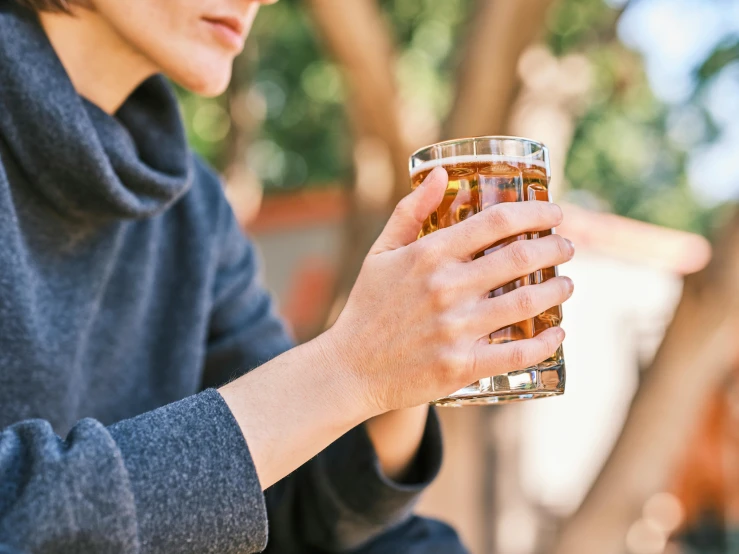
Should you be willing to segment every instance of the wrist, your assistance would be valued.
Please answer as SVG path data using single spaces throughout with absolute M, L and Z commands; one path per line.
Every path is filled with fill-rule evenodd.
M 362 402 L 351 372 L 345 368 L 330 341 L 314 339 L 283 354 L 219 389 L 221 394 L 240 427 L 248 446 L 263 489 L 267 488 L 294 470 L 351 429 L 375 414 L 367 402 Z
M 398 482 L 404 481 L 408 470 L 416 456 L 423 437 L 428 415 L 429 406 L 425 404 L 420 406 L 387 412 L 368 420 L 365 424 L 368 435 L 373 445 L 384 474 L 388 477 Z
M 319 359 L 318 364 L 331 374 L 336 387 L 336 393 L 347 406 L 351 412 L 356 412 L 360 418 L 359 423 L 386 412 L 375 401 L 376 396 L 373 392 L 372 383 L 368 372 L 358 357 L 361 347 L 351 348 L 352 341 L 343 338 L 332 327 L 311 342 Z

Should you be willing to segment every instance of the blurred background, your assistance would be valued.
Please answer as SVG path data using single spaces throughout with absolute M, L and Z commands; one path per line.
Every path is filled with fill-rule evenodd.
M 578 258 L 560 269 L 576 281 L 576 294 L 565 308 L 567 391 L 563 397 L 507 406 L 440 409 L 447 444 L 443 472 L 419 506 L 420 512 L 452 522 L 473 554 L 618 554 L 739 553 L 739 224 L 735 202 L 739 197 L 739 0 L 283 0 L 262 10 L 245 53 L 237 60 L 231 88 L 220 98 L 204 99 L 179 91 L 190 138 L 196 149 L 223 173 L 229 198 L 244 228 L 261 247 L 267 281 L 299 340 L 309 339 L 327 326 L 340 310 L 365 255 L 397 200 L 408 192 L 408 155 L 416 148 L 441 139 L 488 134 L 522 135 L 547 143 L 552 154 L 554 199 L 564 206 L 567 221 L 559 230 L 578 246 Z

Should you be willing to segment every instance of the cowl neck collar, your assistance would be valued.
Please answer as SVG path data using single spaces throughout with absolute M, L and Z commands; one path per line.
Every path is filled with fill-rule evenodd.
M 139 86 L 114 115 L 109 115 L 77 94 L 66 72 L 33 12 L 9 0 L 0 0 L 0 136 L 30 182 L 59 212 L 74 218 L 97 220 L 145 218 L 162 212 L 188 190 L 192 180 L 192 161 L 175 97 L 165 79 L 160 76 L 152 77 Z

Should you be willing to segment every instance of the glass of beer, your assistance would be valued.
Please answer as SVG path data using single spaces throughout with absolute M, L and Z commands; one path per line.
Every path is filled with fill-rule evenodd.
M 424 222 L 419 237 L 455 224 L 487 208 L 503 202 L 520 202 L 534 200 L 549 201 L 550 168 L 547 148 L 542 144 L 528 139 L 502 136 L 486 136 L 446 141 L 425 147 L 415 152 L 410 158 L 411 186 L 416 188 L 436 166 L 443 166 L 447 171 L 449 179 L 444 197 L 438 208 Z M 497 403 L 559 395 L 563 394 L 565 386 L 565 364 L 561 345 L 549 358 L 539 364 L 521 370 L 481 379 L 444 398 L 437 399 L 433 404 L 449 406 Z M 530 319 L 496 330 L 488 336 L 492 344 L 531 338 L 548 328 L 559 325 L 562 319 L 562 306 L 556 306 Z M 496 297 L 520 287 L 543 282 L 557 275 L 557 267 L 549 267 L 521 277 L 489 292 L 490 297 Z M 532 239 L 552 234 L 554 229 L 533 233 L 528 233 L 502 240 L 479 253 L 475 257 L 486 255 L 515 241 Z

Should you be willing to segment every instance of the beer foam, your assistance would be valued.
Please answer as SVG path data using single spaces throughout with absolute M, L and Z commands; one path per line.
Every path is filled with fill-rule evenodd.
M 415 167 L 411 171 L 411 178 L 422 172 L 442 165 L 447 166 L 468 163 L 482 163 L 480 162 L 523 164 L 527 166 L 538 167 L 546 171 L 546 165 L 543 161 L 533 159 L 527 156 L 511 156 L 491 154 L 486 154 L 482 155 L 468 155 L 454 156 L 427 161 Z

